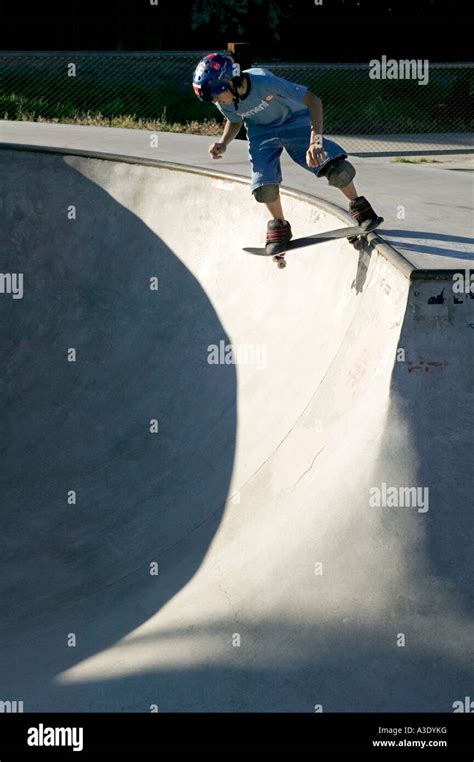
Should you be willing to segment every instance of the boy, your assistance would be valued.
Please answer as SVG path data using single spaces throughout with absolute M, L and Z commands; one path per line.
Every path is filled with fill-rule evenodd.
M 284 147 L 294 161 L 319 177 L 326 176 L 329 184 L 340 189 L 349 202 L 349 208 L 355 224 L 377 219 L 377 215 L 365 197 L 359 196 L 352 181 L 356 171 L 341 146 L 323 137 L 322 101 L 304 86 L 289 82 L 262 68 L 250 68 L 242 71 L 229 54 L 210 53 L 197 65 L 193 78 L 193 90 L 202 102 L 214 103 L 227 119 L 221 141 L 211 144 L 209 151 L 213 159 L 219 159 L 245 122 L 249 145 L 249 156 L 252 168 L 251 190 L 257 202 L 264 203 L 273 217 L 267 224 L 266 250 L 269 255 L 275 255 L 284 250 L 292 235 L 290 223 L 284 219 L 279 190 L 281 179 L 280 154 Z

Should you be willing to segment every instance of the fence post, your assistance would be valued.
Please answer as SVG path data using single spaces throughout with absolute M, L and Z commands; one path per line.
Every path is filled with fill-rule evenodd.
M 251 59 L 251 44 L 243 42 L 228 42 L 227 46 L 227 50 L 232 56 L 235 61 L 240 64 L 241 70 L 250 68 L 252 64 Z M 246 140 L 247 138 L 246 130 L 243 124 L 235 139 Z

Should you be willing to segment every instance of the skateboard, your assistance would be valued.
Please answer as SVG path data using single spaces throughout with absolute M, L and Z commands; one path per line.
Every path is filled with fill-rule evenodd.
M 361 250 L 365 244 L 367 234 L 376 228 L 385 220 L 382 216 L 377 218 L 359 226 L 345 227 L 304 237 L 293 239 L 288 243 L 285 250 L 276 255 L 267 254 L 265 247 L 245 247 L 243 251 L 259 256 L 272 256 L 273 261 L 277 263 L 278 267 L 282 268 L 286 267 L 285 254 L 290 250 L 302 248 L 326 241 L 334 240 L 342 238 L 348 238 L 356 250 Z

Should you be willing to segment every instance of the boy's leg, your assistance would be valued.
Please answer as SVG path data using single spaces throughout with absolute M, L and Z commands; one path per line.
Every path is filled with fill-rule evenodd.
M 345 186 L 344 183 L 347 173 L 347 168 L 342 167 L 339 177 L 340 182 L 334 177 L 338 174 L 337 160 L 334 162 L 335 166 L 333 173 L 330 165 L 327 172 L 329 184 L 339 188 L 345 197 L 349 199 L 349 210 L 355 224 L 360 225 L 365 222 L 366 223 L 377 220 L 378 216 L 367 199 L 363 196 L 358 195 L 352 180 Z M 349 236 L 348 241 L 353 244 L 357 236 Z M 354 168 L 350 165 L 352 168 L 355 174 Z
M 273 218 L 267 224 L 266 244 L 265 245 L 268 255 L 277 255 L 284 251 L 288 243 L 292 237 L 292 233 L 290 223 L 284 219 L 278 184 L 271 183 L 257 187 L 253 192 L 256 200 L 266 206 Z
M 284 215 L 282 207 L 281 198 L 278 192 L 278 197 L 275 201 L 266 203 L 266 206 L 272 216 L 273 219 L 277 219 L 284 220 Z
M 355 200 L 358 196 L 354 183 L 351 181 L 349 184 L 339 190 L 351 201 Z
M 267 223 L 266 250 L 269 255 L 275 255 L 284 250 L 292 235 L 290 224 L 284 218 L 279 189 L 279 185 L 282 179 L 280 162 L 280 158 L 283 148 L 277 135 L 266 132 L 249 138 L 249 157 L 252 167 L 251 190 L 256 201 L 265 205 L 272 217 Z
M 275 203 L 278 199 L 278 189 L 282 179 L 280 159 L 283 148 L 278 138 L 266 132 L 261 135 L 257 134 L 249 138 L 248 153 L 252 171 L 250 190 L 258 202 L 266 204 L 272 214 L 269 204 L 278 212 L 279 210 Z
M 355 224 L 360 225 L 364 222 L 377 220 L 378 216 L 367 199 L 363 196 L 359 196 L 352 179 L 355 175 L 355 169 L 352 164 L 345 159 L 337 159 L 328 163 L 322 175 L 327 177 L 329 185 L 338 188 L 349 201 L 349 210 Z
M 283 145 L 292 159 L 301 166 L 319 177 L 325 177 L 330 185 L 340 190 L 349 201 L 349 210 L 354 221 L 358 225 L 367 220 L 376 219 L 377 215 L 365 197 L 358 195 L 353 180 L 356 173 L 354 167 L 347 159 L 347 155 L 341 146 L 327 138 L 323 138 L 323 146 L 326 157 L 322 164 L 318 167 L 309 167 L 306 163 L 306 155 L 308 140 L 309 128 L 303 127 L 301 129 L 288 131 L 288 135 L 282 138 Z

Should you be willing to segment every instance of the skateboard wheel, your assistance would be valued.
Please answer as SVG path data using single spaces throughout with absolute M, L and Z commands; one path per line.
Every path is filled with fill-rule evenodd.
M 356 250 L 362 250 L 364 247 L 364 240 L 361 238 L 359 238 L 354 241 L 353 245 Z
M 287 266 L 287 262 L 283 259 L 281 259 L 276 263 L 278 264 L 278 268 L 281 269 L 285 268 Z

